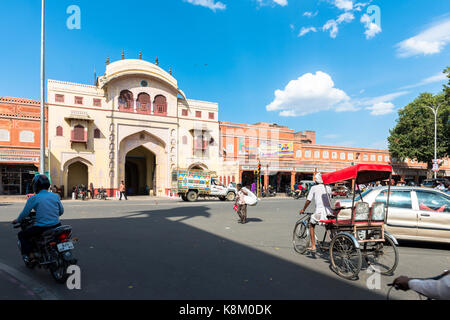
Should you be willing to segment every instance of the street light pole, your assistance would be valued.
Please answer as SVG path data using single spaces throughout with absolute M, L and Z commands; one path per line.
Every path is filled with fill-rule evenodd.
M 432 106 L 426 106 L 431 109 L 434 115 L 434 131 L 435 135 L 434 140 L 434 163 L 437 163 L 437 116 L 439 108 L 443 103 L 440 103 L 436 108 L 430 107 Z M 437 175 L 437 171 L 434 171 L 434 179 L 436 179 Z
M 45 175 L 45 0 L 42 0 L 41 17 L 41 94 L 40 119 L 41 129 L 40 138 L 41 136 L 40 143 L 40 173 Z

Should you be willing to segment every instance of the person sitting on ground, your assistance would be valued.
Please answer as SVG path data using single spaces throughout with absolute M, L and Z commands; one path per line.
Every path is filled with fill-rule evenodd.
M 320 223 L 321 220 L 327 220 L 327 216 L 333 214 L 330 201 L 328 195 L 331 194 L 331 188 L 323 184 L 322 176 L 319 171 L 315 176 L 316 185 L 312 186 L 309 191 L 308 195 L 307 200 L 302 210 L 300 210 L 300 214 L 304 214 L 305 211 L 313 200 L 315 204 L 315 209 L 314 213 L 311 217 L 309 227 L 311 239 L 311 247 L 308 248 L 309 251 L 314 252 L 316 251 L 315 234 L 315 226 Z

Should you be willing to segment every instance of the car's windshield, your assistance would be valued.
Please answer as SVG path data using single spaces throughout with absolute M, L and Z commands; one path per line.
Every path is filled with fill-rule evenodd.
M 355 201 L 357 201 L 361 200 L 361 196 L 362 195 L 363 200 L 364 198 L 368 193 L 372 191 L 372 189 L 369 189 L 361 193 L 361 195 L 358 193 L 357 194 L 356 198 L 355 196 Z

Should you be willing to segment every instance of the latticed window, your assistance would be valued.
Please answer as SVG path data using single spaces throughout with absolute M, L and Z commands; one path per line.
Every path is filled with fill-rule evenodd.
M 153 105 L 153 110 L 154 114 L 160 114 L 164 115 L 167 114 L 167 102 L 166 97 L 162 96 L 163 95 L 159 95 L 155 97 Z
M 213 121 L 214 117 L 214 113 L 210 112 L 209 115 L 209 119 L 212 119 Z
M 96 107 L 101 107 L 101 99 L 93 99 L 93 105 Z
M 83 97 L 80 97 L 76 96 L 75 99 L 75 104 L 83 104 Z
M 182 116 L 188 116 L 188 110 L 186 109 L 182 109 Z
M 138 96 L 137 101 L 137 105 L 136 105 L 138 112 L 148 112 L 150 109 L 151 105 L 151 101 L 150 96 L 146 93 L 140 93 Z
M 56 94 L 55 97 L 55 101 L 58 102 L 64 103 L 64 95 L 58 94 Z
M 133 108 L 133 93 L 127 90 L 122 90 L 119 97 L 119 109 L 129 109 Z
M 58 126 L 56 129 L 56 136 L 63 136 L 63 130 L 62 126 Z
M 196 115 L 197 118 L 201 118 L 201 111 L 196 111 L 195 115 Z
M 73 140 L 76 141 L 84 141 L 85 139 L 85 128 L 81 125 L 77 125 L 74 127 L 73 134 Z

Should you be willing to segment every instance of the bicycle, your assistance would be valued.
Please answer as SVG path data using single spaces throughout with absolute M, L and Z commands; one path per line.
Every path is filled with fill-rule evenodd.
M 362 267 L 363 256 L 368 265 L 376 267 L 382 275 L 391 275 L 396 268 L 398 263 L 398 253 L 395 242 L 386 233 L 384 236 L 384 241 L 380 241 L 382 238 L 379 230 L 375 229 L 359 230 L 356 237 L 350 228 L 336 224 L 337 218 L 333 215 L 328 215 L 327 219 L 320 222 L 326 228 L 321 242 L 315 232 L 315 238 L 316 246 L 321 253 L 329 252 L 332 270 L 342 277 L 348 279 L 356 279 Z M 302 254 L 306 254 L 311 243 L 309 228 L 312 213 L 305 213 L 305 216 L 300 218 L 296 223 L 293 232 L 293 236 L 292 240 L 295 252 Z M 329 235 L 330 242 L 325 241 Z M 344 208 L 338 207 L 335 212 Z M 393 254 L 388 254 L 390 249 Z

